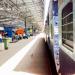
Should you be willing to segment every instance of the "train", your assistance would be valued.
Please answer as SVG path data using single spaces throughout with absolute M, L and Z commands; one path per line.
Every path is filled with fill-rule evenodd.
M 50 49 L 51 50 L 55 65 L 57 73 L 59 74 L 57 75 L 74 75 L 75 73 L 75 0 L 51 0 L 48 8 L 47 16 L 45 22 L 45 30 L 44 30 L 46 34 L 47 38 L 47 42 Z M 56 34 L 54 33 L 58 33 L 58 37 L 58 39 L 56 40 L 58 43 L 58 51 L 54 51 L 57 50 L 53 48 L 55 48 L 55 40 L 57 37 L 55 37 Z M 58 19 L 57 23 L 55 24 L 54 25 L 55 20 L 54 19 L 55 15 L 53 15 L 56 11 L 56 9 L 58 9 L 57 12 L 57 21 Z M 57 4 L 57 8 L 55 7 L 53 8 L 54 1 L 55 2 L 59 3 Z M 55 31 L 56 30 L 56 26 L 55 25 L 57 24 L 58 26 L 58 31 L 59 32 Z

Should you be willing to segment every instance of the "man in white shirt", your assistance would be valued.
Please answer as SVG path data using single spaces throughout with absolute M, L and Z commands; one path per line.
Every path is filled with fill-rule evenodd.
M 2 35 L 0 33 L 0 42 L 2 42 Z

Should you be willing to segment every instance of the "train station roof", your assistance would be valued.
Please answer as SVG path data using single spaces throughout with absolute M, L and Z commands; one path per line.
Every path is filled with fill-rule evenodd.
M 43 19 L 44 14 L 43 16 L 44 12 L 43 14 L 44 10 L 44 5 L 43 0 L 0 0 L 0 23 L 5 22 L 9 20 L 10 21 L 12 21 L 16 19 L 23 19 L 23 21 L 26 17 L 30 22 L 34 23 L 39 26 L 42 27 L 43 23 L 43 21 L 44 17 Z

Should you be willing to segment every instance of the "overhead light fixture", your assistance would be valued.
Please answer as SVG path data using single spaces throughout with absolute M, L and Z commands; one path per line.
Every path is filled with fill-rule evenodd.
M 0 10 L 5 10 L 2 8 L 0 8 Z
M 10 11 L 12 9 L 8 8 L 6 10 Z

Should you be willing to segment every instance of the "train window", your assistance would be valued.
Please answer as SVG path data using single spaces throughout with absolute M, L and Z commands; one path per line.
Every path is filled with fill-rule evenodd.
M 72 1 L 70 2 L 63 8 L 62 13 L 62 44 L 70 47 L 73 48 L 73 5 Z

